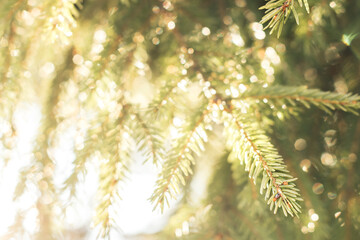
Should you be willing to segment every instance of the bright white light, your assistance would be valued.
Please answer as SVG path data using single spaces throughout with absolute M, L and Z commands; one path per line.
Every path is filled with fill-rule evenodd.
M 247 90 L 247 88 L 244 84 L 240 84 L 239 87 L 240 92 L 243 93 Z
M 178 129 L 174 127 L 171 127 L 170 130 L 170 135 L 172 139 L 174 139 L 180 137 L 180 135 Z
M 126 139 L 127 139 L 131 136 L 127 133 L 129 132 L 124 132 L 123 134 L 123 138 Z
M 174 29 L 176 25 L 175 22 L 171 21 L 167 23 L 169 24 L 167 25 L 169 30 L 173 30 Z
M 274 68 L 270 67 L 266 69 L 266 74 L 269 75 L 273 75 L 274 73 Z
M 11 160 L 4 169 L 3 162 L 0 161 L 0 168 L 2 171 L 0 175 L 0 190 L 3 194 L 0 200 L 0 236 L 6 234 L 8 228 L 14 221 L 16 212 L 20 209 L 23 210 L 29 210 L 25 216 L 23 223 L 24 229 L 30 233 L 38 231 L 38 222 L 37 218 L 39 213 L 35 206 L 37 198 L 39 197 L 39 191 L 34 184 L 28 184 L 28 190 L 17 202 L 13 202 L 12 197 L 13 193 L 18 181 L 18 174 L 21 168 L 29 164 L 32 158 L 32 153 L 34 145 L 41 119 L 41 110 L 40 105 L 20 103 L 15 110 L 13 120 L 14 126 L 17 131 L 17 140 L 15 148 L 11 153 Z M 139 154 L 131 158 L 136 159 L 135 163 L 129 168 L 132 173 L 131 180 L 127 179 L 123 189 L 120 190 L 120 194 L 123 199 L 115 207 L 119 215 L 114 220 L 121 229 L 123 235 L 133 235 L 141 233 L 153 233 L 159 231 L 165 225 L 171 210 L 165 210 L 165 214 L 152 211 L 153 205 L 147 200 L 152 193 L 158 174 L 158 170 L 151 164 L 143 164 L 143 159 Z M 87 176 L 80 176 L 80 181 L 77 194 L 78 202 L 71 205 L 66 209 L 65 216 L 66 225 L 76 228 L 80 228 L 87 225 L 92 219 L 93 210 L 96 204 L 95 199 L 98 183 L 98 166 L 94 166 L 101 161 L 93 161 L 85 165 Z M 75 143 L 76 133 L 75 129 L 63 130 L 59 138 L 59 142 L 56 148 L 49 149 L 49 153 L 55 161 L 54 178 L 54 183 L 58 189 L 58 184 L 62 184 L 73 168 L 72 162 L 75 156 L 72 148 Z M 4 122 L 4 125 L 0 130 L 7 131 L 8 128 Z M 124 239 L 117 232 L 116 239 Z M 61 195 L 57 200 L 62 201 L 65 197 Z M 56 214 L 62 214 L 60 209 L 55 210 Z M 185 223 L 182 230 L 187 231 L 187 226 Z M 88 236 L 93 236 L 94 231 L 92 229 Z M 170 205 L 175 206 L 175 202 L 173 200 Z M 96 239 L 91 237 L 88 239 Z
M 266 36 L 265 32 L 261 30 L 262 31 L 255 31 L 254 34 L 255 38 L 261 40 L 263 40 Z
M 38 214 L 38 210 L 35 208 L 31 208 L 27 213 L 25 217 L 23 222 L 23 226 L 26 231 L 31 234 L 34 234 L 36 231 L 38 227 L 38 222 L 36 221 Z
M 104 48 L 102 44 L 93 44 L 92 47 L 91 52 L 94 52 L 92 53 L 98 54 L 102 51 L 103 51 Z
M 250 82 L 252 82 L 253 83 L 258 81 L 258 80 L 257 76 L 253 75 L 250 77 Z
M 175 233 L 176 237 L 180 238 L 182 236 L 182 232 L 181 229 L 177 228 L 175 231 Z
M 41 77 L 46 77 L 52 73 L 54 72 L 55 68 L 54 64 L 50 62 L 48 62 L 44 64 L 40 69 L 39 73 Z
M 183 121 L 183 120 L 178 117 L 174 117 L 173 122 L 174 126 L 176 127 L 180 127 L 182 125 Z
M 106 41 L 106 38 L 107 36 L 105 31 L 100 29 L 101 30 L 97 30 L 94 35 L 94 41 L 97 43 L 102 43 Z
M 339 211 L 335 213 L 334 216 L 336 218 L 338 218 L 341 214 L 341 212 Z
M 184 223 L 183 221 L 182 227 L 182 231 L 184 235 L 188 235 L 190 232 L 189 224 L 186 220 Z
M 232 96 L 232 97 L 236 98 L 239 97 L 240 93 L 239 95 L 239 92 L 235 87 L 231 86 L 230 89 Z
M 205 36 L 209 36 L 211 32 L 209 28 L 208 27 L 204 27 L 203 29 L 202 27 L 202 34 Z
M 274 64 L 276 65 L 280 63 L 280 58 L 277 54 L 274 48 L 270 47 L 269 47 L 267 48 L 266 49 L 265 54 L 268 59 Z
M 244 44 L 244 41 L 240 35 L 240 34 L 235 33 L 231 33 L 231 39 L 234 45 L 235 43 L 235 45 L 240 47 L 244 46 L 245 42 Z
M 23 13 L 21 14 L 25 24 L 29 26 L 33 24 L 35 19 L 34 18 L 28 11 L 25 10 L 21 12 Z
M 269 47 L 267 48 L 266 49 L 265 53 L 268 58 L 272 58 L 277 55 L 276 51 L 273 49 L 275 48 Z
M 251 27 L 253 31 L 259 31 L 263 30 L 263 25 L 257 22 L 255 22 L 251 24 Z
M 169 216 L 169 209 L 165 209 L 165 213 L 161 215 L 160 211 L 152 211 L 153 205 L 148 200 L 149 196 L 151 196 L 157 177 L 158 172 L 152 164 L 143 164 L 140 155 L 132 157 L 137 160 L 136 163 L 130 169 L 132 173 L 130 181 L 127 181 L 120 193 L 122 200 L 119 204 L 119 208 L 115 210 L 119 213 L 119 218 L 116 218 L 116 222 L 121 228 L 125 235 L 130 235 L 139 234 L 140 232 L 153 233 L 158 231 L 163 227 L 166 222 L 166 220 Z M 174 206 L 175 202 L 174 200 L 170 201 L 170 205 Z
M 318 214 L 315 213 L 311 215 L 311 220 L 314 221 L 318 221 L 319 219 L 319 218 Z
M 262 68 L 266 69 L 270 67 L 270 61 L 266 59 L 264 59 L 261 63 Z
M 78 65 L 81 65 L 84 61 L 84 59 L 81 55 L 77 54 L 73 56 L 73 62 Z
M 315 226 L 316 225 L 312 222 L 309 222 L 308 224 L 308 228 L 309 232 L 314 232 Z
M 40 121 L 41 115 L 41 111 L 39 105 L 26 103 L 19 103 L 14 112 L 13 121 L 14 126 L 17 131 L 17 139 L 15 148 L 10 153 L 11 160 L 6 167 L 3 165 L 4 161 L 0 161 L 0 167 L 1 171 L 0 178 L 0 191 L 3 195 L 0 199 L 0 212 L 2 213 L 0 216 L 0 235 L 4 235 L 11 224 L 13 224 L 16 212 L 20 209 L 29 209 L 37 198 L 36 191 L 27 192 L 20 198 L 18 202 L 13 201 L 12 196 L 18 182 L 18 176 L 21 168 L 29 164 L 31 160 L 31 155 L 33 150 L 33 146 Z M 30 210 L 29 215 L 26 215 L 24 224 L 27 229 L 33 230 L 34 221 L 33 216 L 36 215 L 34 211 Z M 6 130 L 6 126 L 3 126 L 0 131 Z M 29 184 L 29 189 L 33 186 Z M 30 220 L 25 220 L 29 217 Z
M 134 65 L 138 68 L 140 69 L 144 69 L 145 67 L 144 63 L 143 63 L 140 61 L 136 61 Z
M 182 90 L 185 91 L 187 90 L 186 86 L 187 88 L 187 80 L 183 79 L 176 85 Z
M 335 166 L 336 162 L 336 159 L 334 159 L 333 155 L 332 155 L 329 153 L 326 152 L 322 154 L 321 157 L 321 163 L 326 166 L 331 166 L 329 167 Z

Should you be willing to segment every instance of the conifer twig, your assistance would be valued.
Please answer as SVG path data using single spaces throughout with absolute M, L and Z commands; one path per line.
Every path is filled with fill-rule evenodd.
M 114 128 L 112 122 L 108 119 L 103 123 L 101 135 L 103 139 L 106 139 L 103 144 L 108 145 L 107 142 L 111 143 L 107 150 L 102 147 L 101 156 L 107 160 L 101 162 L 100 169 L 100 176 L 99 176 L 101 183 L 98 191 L 99 199 L 99 203 L 96 208 L 96 212 L 95 225 L 101 225 L 101 229 L 99 233 L 103 238 L 109 235 L 111 227 L 117 224 L 113 219 L 115 212 L 111 207 L 114 206 L 117 201 L 121 199 L 118 190 L 118 186 L 119 182 L 123 181 L 126 176 L 126 174 L 129 170 L 128 165 L 131 160 L 129 153 L 130 151 L 130 147 L 127 139 L 129 135 L 126 122 L 128 119 L 128 112 L 131 105 L 125 104 L 123 106 L 122 112 L 116 122 L 116 127 Z
M 161 135 L 161 130 L 156 128 L 153 126 L 149 124 L 147 124 L 143 118 L 138 112 L 132 111 L 132 114 L 134 114 L 136 120 L 135 125 L 138 125 L 138 127 L 134 127 L 135 137 L 133 137 L 137 142 L 140 146 L 139 145 L 140 150 L 143 150 L 146 146 L 144 145 L 147 145 L 148 151 L 144 155 L 148 158 L 144 161 L 146 162 L 152 160 L 153 164 L 155 164 L 159 163 L 162 158 L 163 149 L 162 144 L 163 146 L 163 138 Z
M 271 86 L 266 88 L 258 87 L 253 87 L 246 91 L 239 97 L 236 99 L 252 99 L 265 100 L 274 104 L 289 104 L 295 106 L 297 102 L 302 104 L 308 108 L 312 105 L 321 109 L 328 113 L 332 110 L 339 109 L 343 111 L 350 112 L 356 115 L 360 114 L 356 110 L 360 109 L 360 96 L 353 94 L 343 94 L 330 92 L 326 92 L 316 89 L 308 89 L 305 87 L 272 86 Z
M 296 20 L 297 24 L 299 24 L 299 19 L 294 2 L 296 0 L 268 0 L 268 2 L 263 6 L 258 9 L 266 9 L 265 14 L 260 22 L 260 23 L 265 24 L 263 23 L 269 22 L 264 29 L 271 28 L 270 35 L 274 31 L 278 29 L 277 37 L 279 38 L 281 34 L 284 25 L 289 17 L 291 12 L 293 13 Z M 307 0 L 298 0 L 298 3 L 301 8 L 304 2 L 304 4 L 307 12 L 310 12 L 309 6 Z
M 192 174 L 191 164 L 195 164 L 192 154 L 194 153 L 199 155 L 201 150 L 203 150 L 203 145 L 205 130 L 203 124 L 205 117 L 209 114 L 209 110 L 205 109 L 201 114 L 196 122 L 191 125 L 188 133 L 176 140 L 177 142 L 175 146 L 171 151 L 166 162 L 164 164 L 163 170 L 156 184 L 157 186 L 150 200 L 155 204 L 154 209 L 159 205 L 162 212 L 163 211 L 165 202 L 169 205 L 168 196 L 174 198 L 179 192 L 179 184 L 185 185 L 185 179 L 183 175 L 187 176 L 189 173 Z
M 278 208 L 283 208 L 284 215 L 290 214 L 291 216 L 295 215 L 297 216 L 300 211 L 300 205 L 295 201 L 299 201 L 303 200 L 299 196 L 298 190 L 293 183 L 296 179 L 291 176 L 285 166 L 281 157 L 269 141 L 269 138 L 265 136 L 263 132 L 259 129 L 255 121 L 248 114 L 240 113 L 243 115 L 236 114 L 233 109 L 224 106 L 225 120 L 227 128 L 229 143 L 236 155 L 239 159 L 241 164 L 245 163 L 245 170 L 249 172 L 249 177 L 255 181 L 262 171 L 263 173 L 260 189 L 260 193 L 262 193 L 263 189 L 267 189 L 265 197 L 272 210 L 275 205 L 274 213 L 276 213 Z M 235 133 L 233 132 L 237 129 Z M 272 196 L 270 196 L 272 191 Z

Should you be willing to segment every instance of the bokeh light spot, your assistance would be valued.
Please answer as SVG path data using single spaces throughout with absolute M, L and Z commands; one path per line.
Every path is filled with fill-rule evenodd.
M 294 146 L 297 151 L 301 151 L 305 149 L 307 147 L 307 143 L 306 140 L 305 140 L 301 138 L 300 138 L 296 140 L 294 144 Z
M 321 183 L 315 183 L 312 188 L 313 192 L 318 195 L 322 194 L 324 191 L 324 185 Z
M 304 172 L 308 172 L 308 168 L 309 169 L 311 165 L 311 161 L 309 159 L 305 159 L 300 162 L 300 166 Z

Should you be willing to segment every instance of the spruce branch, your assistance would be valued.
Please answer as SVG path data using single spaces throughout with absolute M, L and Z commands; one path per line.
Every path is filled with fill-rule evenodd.
M 225 124 L 227 144 L 231 153 L 220 159 L 210 153 L 210 161 L 203 162 L 196 169 L 204 182 L 210 179 L 200 174 L 217 171 L 206 193 L 200 218 L 203 221 L 200 229 L 195 228 L 192 216 L 172 230 L 170 237 L 164 239 L 283 239 L 289 237 L 302 239 L 308 231 L 307 237 L 326 236 L 321 231 L 332 234 L 326 227 L 334 211 L 325 211 L 321 209 L 330 206 L 329 202 L 313 204 L 315 199 L 333 199 L 338 195 L 348 206 L 352 205 L 357 149 L 338 149 L 346 153 L 338 162 L 333 155 L 334 144 L 326 140 L 326 152 L 321 151 L 324 168 L 341 165 L 327 170 L 341 180 L 348 176 L 345 192 L 338 186 L 326 190 L 327 198 L 314 189 L 321 184 L 310 181 L 315 172 L 297 174 L 300 180 L 294 185 L 297 176 L 291 176 L 293 172 L 307 170 L 311 162 L 285 163 L 266 134 L 271 127 L 278 127 L 268 115 L 284 116 L 303 107 L 317 107 L 327 112 L 338 109 L 358 114 L 360 96 L 324 92 L 294 87 L 257 87 L 275 82 L 273 63 L 276 65 L 280 53 L 286 55 L 289 65 L 311 60 L 317 70 L 320 66 L 327 74 L 342 76 L 350 89 L 356 88 L 356 63 L 359 58 L 354 43 L 352 46 L 341 31 L 337 43 L 325 37 L 345 26 L 356 14 L 355 5 L 342 0 L 324 8 L 322 3 L 314 4 L 315 16 L 307 33 L 313 36 L 304 38 L 304 30 L 285 40 L 286 47 L 275 40 L 276 51 L 265 41 L 261 24 L 254 22 L 254 17 L 258 12 L 253 5 L 265 4 L 261 23 L 279 36 L 290 15 L 298 23 L 303 4 L 309 13 L 308 0 L 268 0 L 254 3 L 253 1 L 108 0 L 110 1 L 56 0 L 57 1 L 3 0 L 0 15 L 0 138 L 4 138 L 2 156 L 11 159 L 13 166 L 8 167 L 6 158 L 2 165 L 6 178 L 15 168 L 17 159 L 25 159 L 20 163 L 25 165 L 14 195 L 17 201 L 13 207 L 20 212 L 14 225 L 20 233 L 9 234 L 5 238 L 75 238 L 81 234 L 92 235 L 93 231 L 71 216 L 78 199 L 64 199 L 69 192 L 71 197 L 76 197 L 84 180 L 93 177 L 87 166 L 95 163 L 98 180 L 95 222 L 101 230 L 100 237 L 108 238 L 116 223 L 116 205 L 123 195 L 119 188 L 128 176 L 134 142 L 147 161 L 163 166 L 151 199 L 162 211 L 166 202 L 183 192 L 185 205 L 179 207 L 178 214 L 199 195 L 192 195 L 189 181 L 199 181 L 189 176 L 194 169 L 195 155 L 203 154 L 210 124 Z M 274 213 L 282 209 L 285 215 L 298 215 L 300 211 L 298 187 L 306 200 L 306 207 L 313 211 L 306 212 L 300 221 L 269 216 L 272 214 L 261 198 L 264 196 Z M 66 146 L 73 147 L 73 141 L 62 143 L 73 135 L 74 125 L 79 128 L 73 151 L 76 158 L 72 169 L 59 153 Z M 352 216 L 356 217 L 356 208 L 350 207 L 342 211 L 347 238 L 354 234 Z M 39 114 L 27 119 L 27 102 L 42 109 L 43 120 L 37 129 Z M 345 129 L 351 129 L 353 118 L 340 119 L 339 133 L 345 136 Z M 223 138 L 210 139 L 218 153 L 223 148 Z M 314 125 L 305 121 L 297 126 L 302 133 Z M 124 102 L 138 103 L 151 109 L 146 112 Z M 284 74 L 303 75 L 294 68 L 284 69 Z M 160 93 L 150 105 L 146 104 L 156 88 Z M 324 54 L 311 52 L 311 39 Z M 311 146 L 306 151 L 312 156 L 322 149 Z M 282 229 L 284 236 L 275 236 L 274 228 Z M 25 198 L 34 191 L 35 199 L 27 202 Z M 298 55 L 299 40 L 306 51 Z M 338 43 L 342 33 L 347 48 Z M 66 177 L 64 192 L 58 183 Z M 73 46 L 68 58 L 62 55 Z M 222 166 L 216 170 L 215 157 Z M 330 221 L 342 226 L 342 220 Z M 219 128 L 209 130 L 217 135 Z M 165 147 L 168 151 L 165 160 L 163 154 Z M 196 206 L 191 209 L 196 217 Z M 34 224 L 25 223 L 35 218 Z M 155 122 L 154 115 L 162 117 Z M 168 132 L 168 142 L 163 139 Z M 196 236 L 189 236 L 194 229 Z M 151 236 L 139 236 L 140 238 L 152 238 Z M 285 136 L 283 140 L 292 145 Z M 299 226 L 302 231 L 293 231 Z M 186 118 L 185 122 L 176 117 Z
M 155 118 L 156 119 L 163 116 L 167 112 L 173 112 L 168 110 L 173 107 L 174 99 L 172 99 L 176 96 L 173 96 L 178 86 L 178 84 L 182 79 L 183 78 L 178 78 L 175 82 L 169 81 L 167 81 L 165 86 L 161 88 L 160 92 L 156 98 L 149 106 L 149 114 Z
M 281 34 L 284 25 L 288 19 L 292 12 L 295 18 L 297 24 L 299 24 L 299 18 L 296 10 L 297 6 L 295 6 L 295 0 L 270 0 L 264 5 L 258 9 L 266 9 L 265 14 L 260 22 L 262 24 L 268 22 L 267 26 L 263 29 L 271 28 L 270 34 L 271 34 L 278 29 L 277 37 L 279 38 Z M 307 0 L 298 0 L 298 3 L 301 8 L 304 4 L 307 12 L 310 13 L 309 5 Z
M 101 139 L 106 139 L 103 144 L 109 147 L 101 147 L 100 149 L 102 158 L 100 168 L 100 176 L 99 174 L 100 184 L 98 191 L 99 203 L 96 208 L 96 217 L 94 221 L 95 225 L 100 225 L 101 227 L 99 234 L 102 238 L 109 236 L 110 231 L 116 224 L 114 220 L 115 213 L 115 204 L 118 203 L 121 198 L 119 192 L 119 183 L 125 179 L 126 175 L 129 171 L 128 166 L 131 161 L 130 153 L 131 147 L 130 141 L 129 143 L 131 131 L 126 124 L 128 115 L 127 114 L 128 108 L 126 104 L 124 106 L 122 114 L 116 122 L 106 121 L 103 123 L 102 132 L 103 135 Z
M 149 200 L 154 203 L 154 210 L 159 206 L 162 213 L 163 211 L 165 203 L 169 206 L 169 198 L 175 199 L 177 194 L 180 192 L 180 185 L 185 185 L 186 183 L 185 177 L 193 173 L 191 166 L 195 164 L 195 160 L 193 156 L 195 154 L 199 156 L 205 149 L 204 144 L 207 140 L 207 136 L 205 126 L 208 119 L 209 110 L 206 108 L 194 119 L 198 119 L 191 123 L 181 131 L 180 136 L 176 138 L 172 148 L 169 152 L 166 160 L 163 165 L 163 169 L 156 183 L 156 188 Z
M 109 235 L 110 231 L 116 224 L 113 219 L 115 214 L 114 207 L 116 203 L 118 203 L 121 198 L 118 191 L 118 186 L 119 182 L 123 180 L 128 170 L 124 163 L 126 160 L 120 158 L 119 154 L 112 156 L 108 155 L 109 158 L 101 164 L 100 169 L 100 185 L 98 190 L 100 201 L 96 209 L 96 214 L 95 225 L 100 225 L 101 227 L 99 235 L 103 238 Z
M 161 134 L 162 131 L 158 128 L 152 125 L 147 123 L 144 117 L 140 115 L 140 113 L 136 111 L 132 111 L 134 118 L 134 122 L 132 128 L 134 132 L 133 137 L 137 143 L 140 151 L 144 151 L 145 158 L 145 162 L 150 161 L 154 164 L 157 164 L 162 161 L 164 151 L 163 146 L 163 137 Z
M 107 154 L 111 150 L 115 156 L 117 153 L 116 148 L 116 144 L 121 137 L 117 138 L 118 134 L 121 134 L 121 126 L 126 123 L 127 119 L 123 116 L 128 110 L 128 105 L 124 104 L 120 113 L 117 120 L 113 120 L 114 114 L 105 112 L 101 112 L 97 114 L 94 118 L 89 121 L 90 128 L 85 130 L 85 135 L 84 139 L 80 142 L 75 142 L 75 151 L 76 157 L 73 163 L 74 168 L 70 175 L 66 179 L 62 188 L 62 191 L 70 190 L 70 197 L 76 197 L 76 187 L 80 180 L 79 180 L 81 176 L 85 176 L 87 172 L 86 166 L 89 161 L 91 157 L 95 156 L 97 152 Z M 122 100 L 117 100 L 120 102 Z M 99 122 L 101 123 L 99 126 Z
M 76 157 L 74 161 L 73 162 L 74 168 L 70 175 L 65 181 L 62 190 L 63 191 L 69 190 L 70 192 L 70 197 L 72 197 L 76 196 L 76 187 L 79 182 L 79 179 L 81 175 L 85 175 L 86 173 L 86 164 L 91 156 L 94 154 L 95 149 L 97 149 L 98 145 L 98 140 L 96 136 L 96 131 L 92 130 L 90 132 L 89 130 L 89 135 L 88 139 L 83 142 L 84 146 L 82 149 L 78 150 L 75 151 Z
M 285 216 L 289 214 L 292 216 L 298 216 L 301 206 L 295 201 L 301 201 L 299 191 L 292 182 L 297 179 L 289 175 L 281 156 L 277 152 L 270 142 L 270 139 L 260 130 L 258 125 L 250 127 L 247 127 L 233 115 L 231 108 L 226 104 L 230 103 L 226 101 L 221 101 L 224 99 L 219 95 L 215 95 L 213 101 L 214 105 L 220 103 L 218 108 L 224 112 L 230 112 L 236 124 L 236 128 L 240 133 L 240 140 L 237 141 L 237 149 L 243 147 L 244 151 L 240 154 L 245 154 L 246 162 L 245 170 L 249 172 L 249 177 L 253 179 L 255 184 L 257 178 L 262 171 L 263 175 L 262 182 L 260 189 L 261 195 L 266 188 L 267 192 L 265 198 L 270 205 L 270 209 L 276 213 L 279 208 L 282 208 Z M 184 39 L 176 28 L 173 32 L 175 37 L 180 45 L 185 46 Z M 199 62 L 194 59 L 194 68 L 204 75 Z M 213 89 L 218 92 L 210 83 L 209 89 Z M 233 136 L 233 129 L 228 132 L 228 134 Z
M 350 112 L 356 115 L 360 115 L 357 110 L 360 109 L 360 96 L 356 94 L 350 94 L 352 93 L 344 94 L 331 92 L 327 92 L 316 89 L 307 89 L 307 87 L 300 87 L 278 86 L 271 86 L 266 88 L 258 87 L 254 86 L 242 94 L 238 99 L 243 99 L 247 100 L 251 99 L 258 100 L 262 100 L 268 103 L 276 104 L 277 105 L 289 104 L 292 106 L 296 106 L 298 102 L 308 108 L 312 105 L 330 114 L 332 110 L 338 109 L 346 112 Z
M 302 201 L 298 190 L 293 182 L 297 179 L 291 176 L 284 163 L 282 158 L 278 153 L 274 146 L 270 142 L 270 140 L 261 129 L 259 125 L 250 114 L 237 112 L 239 111 L 228 108 L 224 108 L 223 115 L 226 129 L 225 130 L 228 140 L 227 145 L 232 148 L 232 153 L 240 160 L 240 164 L 245 166 L 245 170 L 249 172 L 249 177 L 252 178 L 255 184 L 258 176 L 262 175 L 260 190 L 261 195 L 266 190 L 265 199 L 270 206 L 270 210 L 274 209 L 274 215 L 282 207 L 284 215 L 298 216 L 301 208 L 297 201 Z

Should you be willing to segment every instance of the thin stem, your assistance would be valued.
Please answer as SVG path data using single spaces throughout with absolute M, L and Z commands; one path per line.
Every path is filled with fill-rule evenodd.
M 300 96 L 294 96 L 282 95 L 278 96 L 266 95 L 258 95 L 256 96 L 248 96 L 237 98 L 240 99 L 288 99 L 295 100 L 299 101 L 300 100 L 316 102 L 326 104 L 336 104 L 345 106 L 358 104 L 358 101 L 352 100 L 354 101 L 344 101 L 332 100 L 317 98 L 308 97 Z

